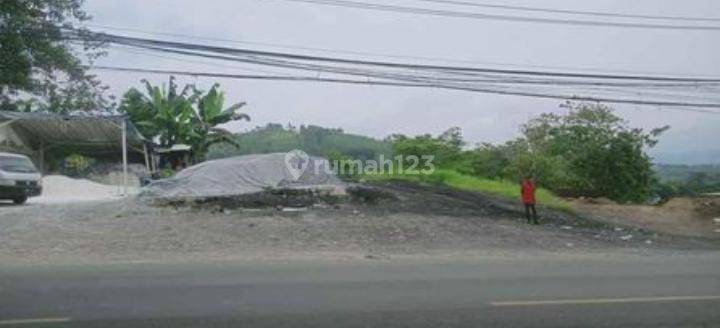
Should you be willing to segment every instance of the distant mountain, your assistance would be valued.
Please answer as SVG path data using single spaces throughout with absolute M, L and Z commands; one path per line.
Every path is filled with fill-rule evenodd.
M 658 176 L 663 181 L 675 181 L 686 182 L 693 179 L 707 180 L 711 179 L 720 181 L 720 164 L 689 165 L 673 164 L 660 164 L 653 166 Z
M 392 152 L 390 143 L 364 136 L 345 133 L 342 129 L 325 128 L 311 125 L 297 127 L 271 123 L 265 126 L 258 127 L 248 132 L 236 134 L 233 140 L 239 144 L 238 149 L 228 144 L 221 144 L 211 147 L 207 157 L 214 159 L 247 154 L 262 153 L 285 152 L 296 149 L 300 149 L 311 155 L 329 157 L 335 155 L 341 155 L 355 159 L 365 160 L 375 158 L 382 154 L 389 158 Z
M 656 151 L 658 152 L 651 151 L 650 155 L 654 158 L 653 162 L 660 164 L 696 165 L 707 164 L 720 164 L 720 149 L 715 150 L 701 151 L 685 151 L 681 150 L 673 151 Z

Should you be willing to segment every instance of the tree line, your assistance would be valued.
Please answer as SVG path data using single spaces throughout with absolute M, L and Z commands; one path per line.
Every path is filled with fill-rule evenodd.
M 545 113 L 521 126 L 522 137 L 499 144 L 484 143 L 466 150 L 460 129 L 452 128 L 438 136 L 424 135 L 413 137 L 398 135 L 389 137 L 395 154 L 410 155 L 435 154 L 435 164 L 442 168 L 453 169 L 461 173 L 493 179 L 503 179 L 516 181 L 526 176 L 532 176 L 543 186 L 562 196 L 606 197 L 621 202 L 640 202 L 648 200 L 653 194 L 653 189 L 657 182 L 650 157 L 646 153 L 647 149 L 656 145 L 658 136 L 670 127 L 666 126 L 646 131 L 630 127 L 628 123 L 615 114 L 611 108 L 602 104 L 569 102 L 560 106 L 568 110 L 566 114 Z

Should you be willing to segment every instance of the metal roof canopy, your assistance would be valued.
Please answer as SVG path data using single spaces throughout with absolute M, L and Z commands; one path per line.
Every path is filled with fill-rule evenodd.
M 123 176 L 124 194 L 127 184 L 127 160 L 128 146 L 138 152 L 144 154 L 146 165 L 149 169 L 147 146 L 150 142 L 143 136 L 126 116 L 115 116 L 64 115 L 51 113 L 0 111 L 0 125 L 7 125 L 24 140 L 27 146 L 40 151 L 39 152 L 42 157 L 45 149 L 57 146 L 66 147 L 78 153 L 93 155 L 103 153 L 121 152 L 123 165 Z
M 143 152 L 143 145 L 149 142 L 125 116 L 96 116 L 64 115 L 52 113 L 18 112 L 0 111 L 0 120 L 2 125 L 8 124 L 18 134 L 24 139 L 28 146 L 34 149 L 39 149 L 42 144 L 47 148 L 54 146 L 65 146 L 87 154 L 121 151 L 123 140 L 122 131 L 123 121 L 126 125 L 128 146 L 139 152 Z

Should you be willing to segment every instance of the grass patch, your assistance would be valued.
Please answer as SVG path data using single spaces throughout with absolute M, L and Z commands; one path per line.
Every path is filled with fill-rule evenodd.
M 505 198 L 519 201 L 520 195 L 520 186 L 516 183 L 503 180 L 494 180 L 466 175 L 453 170 L 449 170 L 439 169 L 428 175 L 416 174 L 380 173 L 363 175 L 364 179 L 372 181 L 393 180 L 401 180 L 442 184 L 462 190 L 486 193 Z M 538 203 L 552 208 L 568 212 L 572 212 L 571 205 L 564 200 L 556 196 L 550 191 L 546 189 L 539 188 L 536 193 Z

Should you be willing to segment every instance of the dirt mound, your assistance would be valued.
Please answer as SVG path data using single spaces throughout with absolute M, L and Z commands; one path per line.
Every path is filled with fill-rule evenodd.
M 309 189 L 336 190 L 341 193 L 344 185 L 329 169 L 329 164 L 325 159 L 314 157 L 309 157 L 303 153 L 298 154 L 290 153 L 272 153 L 240 156 L 204 162 L 190 167 L 178 173 L 175 177 L 154 182 L 142 190 L 142 196 L 151 199 L 174 200 L 192 200 L 255 194 L 280 189 Z
M 694 198 L 694 210 L 697 215 L 702 219 L 709 219 L 720 218 L 720 197 L 701 197 L 697 198 Z

